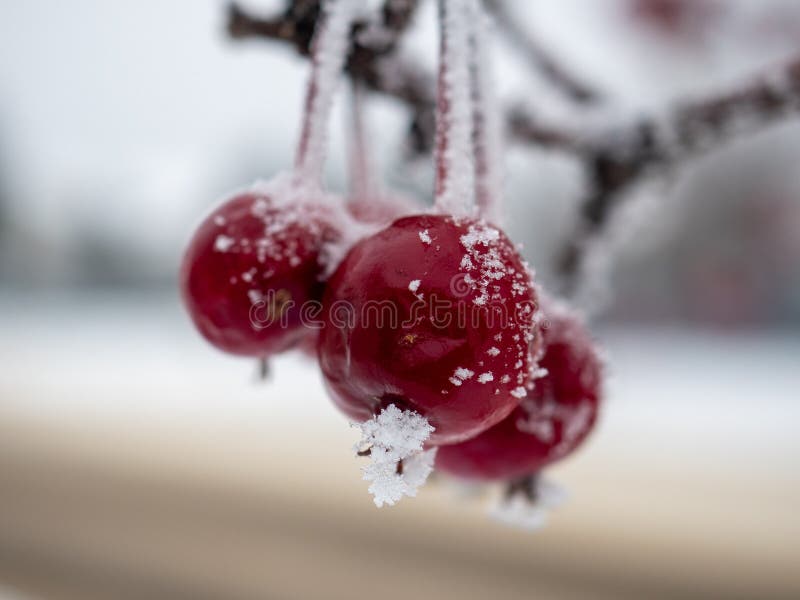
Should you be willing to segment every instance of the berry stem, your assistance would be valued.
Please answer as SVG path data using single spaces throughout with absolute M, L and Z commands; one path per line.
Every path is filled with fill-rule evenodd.
M 259 381 L 266 381 L 270 378 L 271 372 L 271 368 L 269 360 L 267 357 L 262 357 L 258 359 L 257 368 L 257 377 Z
M 312 43 L 312 59 L 311 74 L 306 93 L 301 133 L 295 163 L 295 184 L 299 186 L 308 186 L 321 187 L 324 162 L 327 150 L 328 124 L 339 76 L 345 65 L 350 46 L 349 34 L 356 12 L 357 0 L 327 0 L 323 5 L 324 16 L 320 22 Z
M 535 504 L 537 499 L 538 491 L 538 484 L 539 474 L 535 473 L 508 482 L 505 488 L 504 495 L 506 501 L 509 501 L 516 496 L 521 496 L 528 500 L 531 504 Z
M 470 73 L 471 95 L 473 106 L 473 142 L 475 157 L 475 193 L 479 215 L 495 223 L 500 220 L 503 200 L 502 125 L 494 91 L 494 84 L 488 45 L 488 18 L 482 5 L 476 0 L 470 0 L 470 21 L 471 25 L 470 46 Z
M 351 91 L 351 100 L 349 126 L 351 133 L 349 138 L 350 146 L 349 150 L 350 162 L 350 193 L 351 201 L 358 201 L 374 199 L 376 195 L 377 189 L 372 162 L 370 158 L 365 121 L 364 97 L 365 93 L 363 82 L 352 80 Z
M 470 215 L 474 210 L 475 202 L 472 104 L 470 87 L 468 10 L 471 0 L 439 0 L 440 52 L 437 98 L 436 143 L 436 164 L 435 207 L 439 212 L 457 215 Z

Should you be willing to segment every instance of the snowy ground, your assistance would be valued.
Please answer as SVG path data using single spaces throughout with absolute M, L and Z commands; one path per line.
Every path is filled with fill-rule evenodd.
M 121 577 L 152 577 L 185 559 L 184 584 L 201 585 L 217 576 L 227 590 L 252 584 L 262 593 L 318 593 L 316 586 L 333 586 L 340 594 L 360 584 L 366 568 L 370 584 L 383 585 L 400 577 L 393 561 L 402 560 L 424 575 L 423 591 L 466 598 L 483 597 L 502 582 L 502 598 L 552 598 L 590 597 L 707 597 L 760 590 L 770 597 L 790 597 L 800 586 L 792 566 L 800 537 L 796 515 L 800 484 L 796 466 L 800 442 L 797 438 L 800 340 L 796 335 L 764 333 L 723 335 L 684 330 L 602 330 L 612 374 L 605 413 L 598 433 L 577 456 L 552 474 L 570 490 L 571 501 L 554 515 L 547 529 L 531 538 L 486 521 L 480 502 L 454 498 L 453 490 L 433 484 L 395 508 L 375 509 L 350 451 L 359 434 L 326 401 L 312 363 L 294 356 L 277 361 L 270 384 L 254 384 L 254 364 L 221 356 L 201 343 L 173 299 L 107 295 L 37 298 L 5 295 L 0 302 L 0 550 L 25 565 L 40 579 L 50 563 L 95 573 L 100 565 Z M 213 547 L 204 547 L 202 535 L 226 535 L 231 560 L 222 564 Z M 258 557 L 276 551 L 285 568 L 265 570 Z M 319 565 L 315 581 L 302 579 L 308 559 Z M 473 560 L 480 561 L 484 572 L 466 580 Z M 236 577 L 226 571 L 236 555 Z M 458 571 L 459 583 L 445 578 Z M 491 558 L 480 548 L 490 543 Z
M 340 430 L 346 423 L 325 401 L 314 364 L 302 357 L 291 356 L 275 361 L 273 380 L 264 386 L 254 382 L 255 367 L 250 362 L 221 355 L 200 341 L 174 298 L 105 296 L 63 296 L 32 298 L 5 295 L 0 298 L 0 408 L 3 413 L 19 413 L 46 420 L 128 421 L 141 419 L 165 426 L 187 427 L 210 423 L 268 430 L 280 419 L 283 427 Z M 598 333 L 604 342 L 609 362 L 608 404 L 594 445 L 625 445 L 640 459 L 645 452 L 660 456 L 665 462 L 714 461 L 715 468 L 740 470 L 744 464 L 758 471 L 786 466 L 796 459 L 800 444 L 795 431 L 800 411 L 796 393 L 800 386 L 797 358 L 800 354 L 800 337 L 795 333 L 766 332 L 723 334 L 684 329 L 634 329 L 612 328 Z

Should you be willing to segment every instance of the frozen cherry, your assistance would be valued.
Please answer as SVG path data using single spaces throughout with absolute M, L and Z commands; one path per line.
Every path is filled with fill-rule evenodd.
M 568 455 L 582 443 L 594 426 L 601 396 L 601 363 L 589 334 L 580 320 L 565 309 L 546 304 L 543 309 L 545 320 L 542 328 L 544 347 L 540 367 L 548 372 L 536 381 L 534 389 L 504 421 L 474 438 L 462 443 L 439 448 L 435 463 L 437 469 L 464 479 L 483 480 L 512 480 L 537 473 L 543 467 Z
M 326 384 L 337 406 L 351 418 L 364 423 L 391 405 L 421 415 L 435 428 L 427 444 L 456 443 L 480 433 L 505 418 L 530 391 L 536 365 L 530 348 L 538 341 L 535 292 L 529 272 L 514 246 L 500 230 L 480 220 L 439 215 L 414 215 L 397 220 L 387 228 L 354 245 L 329 281 L 324 298 L 326 321 L 319 340 L 319 360 Z
M 262 357 L 293 347 L 314 331 L 302 326 L 300 319 L 301 306 L 308 301 L 321 299 L 324 286 L 322 279 L 325 244 L 338 238 L 336 229 L 332 224 L 332 211 L 322 203 L 278 202 L 280 195 L 264 191 L 250 191 L 236 195 L 211 213 L 202 223 L 194 235 L 183 259 L 180 278 L 184 302 L 197 328 L 206 339 L 220 349 L 233 354 Z

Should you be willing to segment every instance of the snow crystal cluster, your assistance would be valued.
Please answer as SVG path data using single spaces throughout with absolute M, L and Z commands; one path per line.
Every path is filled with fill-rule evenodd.
M 361 429 L 362 438 L 355 448 L 360 455 L 369 450 L 370 464 L 363 468 L 363 479 L 372 482 L 368 490 L 373 496 L 375 505 L 381 508 L 384 504 L 393 505 L 404 496 L 415 497 L 418 488 L 424 484 L 433 469 L 436 449 L 424 450 L 423 445 L 434 429 L 425 418 L 413 411 L 407 410 L 402 411 L 392 403 L 380 412 L 377 416 L 363 423 L 354 425 Z
M 476 305 L 482 306 L 486 304 L 489 299 L 489 287 L 492 281 L 498 281 L 508 274 L 496 246 L 500 236 L 499 230 L 484 224 L 470 225 L 467 233 L 461 236 L 460 241 L 466 252 L 462 259 L 460 266 L 467 271 L 472 271 L 478 265 L 478 276 L 477 280 L 468 273 L 463 280 L 474 290 L 478 290 L 479 294 L 473 301 Z

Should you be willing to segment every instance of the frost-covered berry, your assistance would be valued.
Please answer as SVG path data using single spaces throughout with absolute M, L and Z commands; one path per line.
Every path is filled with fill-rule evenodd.
M 320 334 L 319 358 L 326 385 L 339 409 L 358 422 L 368 421 L 390 405 L 421 416 L 434 428 L 426 444 L 456 443 L 480 433 L 503 419 L 529 394 L 537 366 L 530 350 L 537 341 L 536 296 L 529 272 L 514 246 L 500 230 L 480 220 L 439 215 L 414 215 L 397 220 L 387 228 L 355 245 L 329 280 L 324 299 L 326 323 Z
M 194 235 L 183 259 L 180 278 L 183 300 L 197 328 L 206 339 L 221 350 L 238 355 L 262 357 L 291 348 L 313 333 L 300 322 L 301 305 L 308 301 L 321 299 L 324 286 L 322 280 L 325 245 L 338 237 L 331 209 L 320 202 L 290 201 L 281 194 L 256 190 L 238 194 L 222 204 L 203 221 Z
M 545 317 L 542 327 L 544 350 L 539 366 L 547 372 L 535 384 L 534 389 L 508 417 L 497 425 L 474 438 L 459 444 L 439 448 L 436 460 L 436 469 L 461 478 L 477 480 L 512 480 L 534 474 L 547 465 L 567 456 L 579 446 L 591 431 L 596 421 L 601 394 L 602 365 L 590 335 L 581 321 L 565 309 L 546 303 L 543 309 Z

